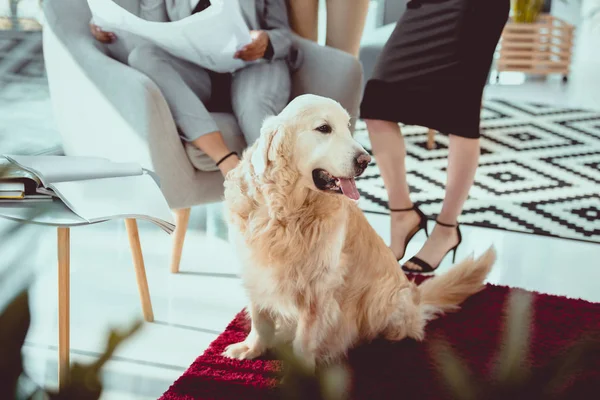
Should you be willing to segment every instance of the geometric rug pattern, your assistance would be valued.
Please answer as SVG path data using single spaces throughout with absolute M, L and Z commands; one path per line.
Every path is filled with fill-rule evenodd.
M 600 112 L 530 103 L 487 99 L 484 103 L 481 122 L 481 157 L 476 179 L 459 221 L 463 224 L 594 242 L 600 242 Z M 407 176 L 412 198 L 430 218 L 435 218 L 441 207 L 445 188 L 448 146 L 448 137 L 441 133 L 436 133 L 436 149 L 426 149 L 427 128 L 403 125 L 402 130 L 407 148 Z M 366 212 L 388 214 L 387 195 L 375 159 L 363 176 L 357 179 L 357 186 L 361 194 L 360 206 Z M 355 138 L 370 152 L 371 148 L 364 122 L 359 121 Z

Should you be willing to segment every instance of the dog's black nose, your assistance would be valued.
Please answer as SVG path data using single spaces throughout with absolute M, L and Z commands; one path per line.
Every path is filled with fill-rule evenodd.
M 366 169 L 371 161 L 371 157 L 369 154 L 365 153 L 359 153 L 355 159 L 355 170 L 356 176 L 358 176 L 362 174 Z

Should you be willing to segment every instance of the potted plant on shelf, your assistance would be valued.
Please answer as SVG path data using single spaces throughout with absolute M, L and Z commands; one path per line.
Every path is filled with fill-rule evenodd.
M 521 23 L 531 23 L 535 22 L 538 16 L 544 7 L 545 0 L 512 0 L 512 10 L 513 18 L 514 22 Z

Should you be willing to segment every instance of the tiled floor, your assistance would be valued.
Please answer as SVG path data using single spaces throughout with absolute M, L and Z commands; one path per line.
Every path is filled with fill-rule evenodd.
M 234 251 L 226 241 L 226 228 L 220 217 L 220 205 L 194 209 L 185 247 L 180 274 L 172 275 L 169 271 L 170 239 L 163 231 L 147 223 L 140 223 L 141 237 L 156 322 L 148 324 L 119 350 L 104 371 L 105 392 L 102 399 L 120 400 L 153 399 L 159 396 L 207 346 L 245 304 L 245 296 L 236 274 L 239 270 Z M 94 226 L 78 228 L 72 230 L 71 287 L 71 356 L 73 361 L 91 362 L 102 349 L 104 337 L 109 327 L 125 327 L 142 315 L 124 225 L 120 222 L 110 222 Z M 600 302 L 600 245 L 478 228 L 464 227 L 464 243 L 458 258 L 480 253 L 493 244 L 498 250 L 499 259 L 489 279 L 491 283 L 506 285 Z M 28 226 L 10 240 L 0 239 L 0 273 L 6 270 L 14 255 L 19 255 L 10 276 L 0 287 L 0 306 L 16 289 L 28 271 L 34 269 L 39 273 L 31 289 L 33 322 L 24 350 L 27 370 L 37 383 L 56 387 L 57 367 L 57 310 L 56 235 L 53 229 Z M 584 26 L 579 30 L 580 41 L 569 85 L 551 81 L 530 81 L 520 85 L 511 84 L 520 77 L 505 75 L 501 85 L 488 86 L 485 96 L 558 103 L 600 109 L 600 61 L 598 36 Z M 367 215 L 370 222 L 385 239 L 389 236 L 389 220 L 385 216 Z M 412 255 L 426 239 L 420 235 L 410 244 L 407 254 Z M 11 223 L 0 220 L 0 235 Z M 442 271 L 451 265 L 448 258 L 442 266 Z

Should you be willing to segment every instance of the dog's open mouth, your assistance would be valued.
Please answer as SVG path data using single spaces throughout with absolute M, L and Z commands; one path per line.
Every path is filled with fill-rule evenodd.
M 355 181 L 354 177 L 346 178 L 336 177 L 323 169 L 316 169 L 312 172 L 314 184 L 319 190 L 342 194 L 353 200 L 358 200 L 360 197 Z

